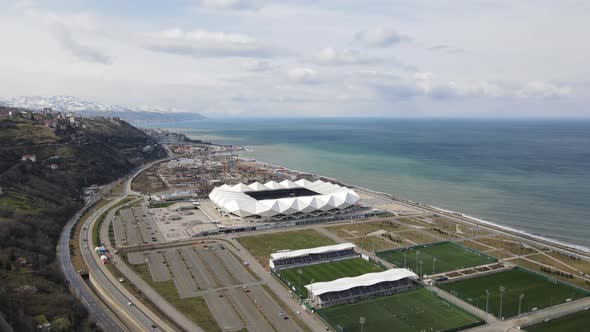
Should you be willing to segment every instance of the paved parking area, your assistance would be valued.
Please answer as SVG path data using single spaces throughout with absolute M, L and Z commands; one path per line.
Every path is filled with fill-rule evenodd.
M 181 298 L 192 297 L 197 296 L 198 288 L 189 271 L 184 263 L 181 259 L 176 250 L 167 250 L 164 255 L 172 273 L 174 283 Z
M 148 260 L 148 264 L 153 281 L 167 281 L 171 279 L 171 274 L 169 270 L 168 266 L 166 266 L 164 258 L 162 254 L 157 252 L 150 252 L 147 256 Z
M 182 256 L 197 284 L 200 289 L 209 289 L 214 287 L 215 283 L 205 269 L 203 263 L 200 261 L 195 252 L 191 247 L 187 247 L 180 249 L 181 256 Z

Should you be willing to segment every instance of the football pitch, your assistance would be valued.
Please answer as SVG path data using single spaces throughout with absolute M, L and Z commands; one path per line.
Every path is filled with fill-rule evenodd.
M 524 328 L 529 332 L 559 332 L 582 331 L 587 330 L 590 325 L 590 312 L 587 310 L 566 316 L 543 323 Z
M 535 308 L 540 309 L 563 303 L 568 299 L 575 300 L 587 296 L 588 292 L 563 283 L 552 280 L 521 268 L 516 268 L 511 270 L 437 285 L 442 289 L 486 311 L 486 300 L 489 313 L 497 317 L 501 316 L 506 318 L 515 316 L 519 314 L 519 303 L 521 300 L 521 313 L 530 312 Z M 500 288 L 505 289 L 501 295 Z M 485 291 L 489 291 L 489 299 Z
M 429 331 L 443 331 L 463 327 L 475 325 L 480 322 L 479 318 L 443 300 L 426 289 L 420 288 L 414 290 L 348 305 L 341 305 L 321 310 L 318 312 L 337 331 L 349 332 L 354 331 L 361 331 L 360 322 L 360 317 L 365 317 L 364 331 L 394 331 L 398 332 Z
M 405 267 L 413 270 L 420 275 L 428 275 L 445 272 L 492 263 L 498 260 L 495 258 L 450 242 L 439 243 L 417 246 L 405 249 L 400 249 L 378 252 L 376 254 L 387 261 L 399 267 Z
M 368 273 L 384 271 L 381 267 L 373 263 L 360 258 L 355 258 L 337 261 L 287 269 L 278 271 L 278 275 L 284 279 L 293 288 L 294 286 L 296 294 L 299 287 L 299 277 L 298 270 L 301 270 L 300 284 L 303 298 L 307 297 L 307 290 L 304 286 L 314 282 L 324 282 L 346 277 L 353 277 Z

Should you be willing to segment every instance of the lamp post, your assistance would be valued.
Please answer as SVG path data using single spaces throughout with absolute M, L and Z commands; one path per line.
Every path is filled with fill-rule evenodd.
M 302 297 L 301 286 L 301 278 L 302 270 L 300 269 L 297 270 L 298 278 L 298 292 L 300 296 L 300 298 Z
M 364 332 L 364 325 L 366 321 L 366 318 L 364 317 L 360 317 L 359 321 L 361 328 L 361 332 Z
M 489 313 L 488 309 L 489 301 L 489 296 L 490 294 L 488 290 L 487 289 L 485 290 L 486 294 L 486 315 L 490 314 Z
M 503 298 L 503 294 L 505 290 L 505 287 L 501 286 L 499 287 L 500 295 L 500 306 L 499 319 L 503 320 L 502 319 L 502 312 Z
M 423 275 L 423 261 L 421 260 L 419 261 L 420 267 L 420 276 L 422 279 Z
M 434 276 L 435 272 L 435 263 L 437 259 L 435 256 L 433 259 L 433 264 L 432 273 Z
M 519 308 L 518 313 L 520 317 L 521 312 L 521 308 L 522 300 L 524 296 L 524 292 L 523 294 L 522 292 L 519 298 Z

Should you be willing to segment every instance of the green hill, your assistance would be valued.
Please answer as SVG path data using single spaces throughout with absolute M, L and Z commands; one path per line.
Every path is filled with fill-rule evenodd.
M 34 114 L 30 120 L 27 116 L 7 116 L 0 106 L 0 226 L 0 299 L 12 298 L 11 302 L 0 300 L 0 310 L 8 317 L 12 317 L 19 331 L 33 330 L 33 317 L 43 313 L 50 321 L 65 316 L 78 328 L 85 315 L 84 310 L 67 291 L 59 269 L 55 262 L 55 249 L 60 232 L 64 224 L 83 204 L 81 197 L 83 188 L 95 184 L 99 185 L 111 182 L 139 165 L 166 156 L 165 150 L 149 136 L 124 121 L 100 118 L 70 120 L 62 116 Z M 25 155 L 34 155 L 36 161 L 20 159 Z M 31 286 L 23 290 L 22 286 Z

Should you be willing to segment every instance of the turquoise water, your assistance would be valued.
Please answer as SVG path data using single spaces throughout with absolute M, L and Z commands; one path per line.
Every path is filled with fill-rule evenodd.
M 405 198 L 460 212 L 482 219 L 562 241 L 590 247 L 590 121 L 523 121 L 350 119 L 240 119 L 236 120 L 207 120 L 179 123 L 155 124 L 151 127 L 174 129 L 195 138 L 221 143 L 247 146 L 254 151 L 243 156 L 287 167 L 333 177 L 351 184 L 389 193 Z

